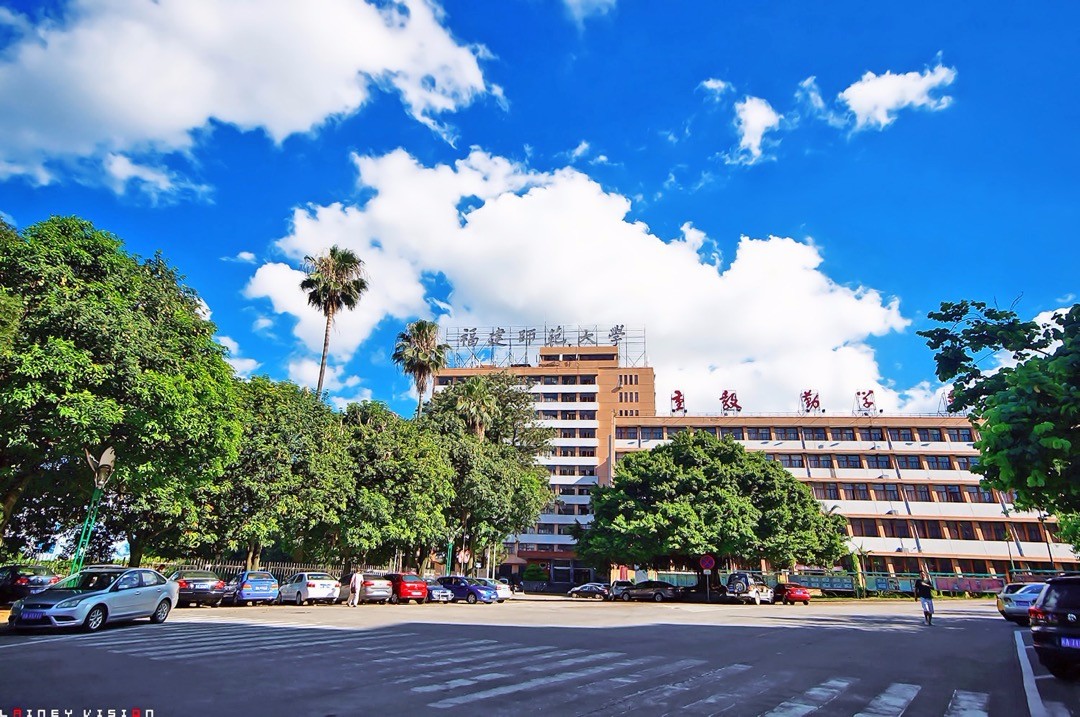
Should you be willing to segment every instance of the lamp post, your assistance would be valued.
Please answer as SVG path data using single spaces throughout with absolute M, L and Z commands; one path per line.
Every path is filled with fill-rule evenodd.
M 1006 577 L 1006 582 L 1011 582 L 1012 578 L 1011 575 L 1016 573 L 1015 562 L 1011 548 L 1014 537 L 1010 527 L 1010 523 L 1007 519 L 1011 516 L 1002 498 L 1001 504 L 1002 513 L 1006 520 L 1005 524 L 1006 534 L 1006 542 L 1009 559 L 1009 572 Z
M 1045 521 L 1049 514 L 1041 510 L 1038 513 L 1038 520 L 1043 533 L 1044 540 L 1047 546 L 1048 556 L 1051 572 L 1055 569 L 1054 559 L 1052 554 L 1052 550 L 1049 535 L 1049 533 L 1046 528 Z
M 97 513 L 103 494 L 103 490 L 113 471 L 115 462 L 115 451 L 109 446 L 103 453 L 100 459 L 95 459 L 90 453 L 88 449 L 84 449 L 87 461 L 94 473 L 94 491 L 89 505 L 87 517 L 84 522 L 73 558 L 71 569 L 72 574 L 76 573 L 82 568 L 96 521 Z

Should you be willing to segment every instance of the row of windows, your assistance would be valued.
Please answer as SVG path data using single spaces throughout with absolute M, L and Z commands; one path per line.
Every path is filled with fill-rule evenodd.
M 554 487 L 554 490 L 557 495 L 565 495 L 588 496 L 591 494 L 592 486 L 559 485 Z
M 538 523 L 535 527 L 534 533 L 540 535 L 572 535 L 572 525 L 568 525 L 545 523 Z
M 937 456 L 901 455 L 893 456 L 882 454 L 861 455 L 853 454 L 779 454 L 765 453 L 766 458 L 777 461 L 788 468 L 797 468 L 808 467 L 813 468 L 866 469 L 900 469 L 953 470 L 969 470 L 977 461 L 977 456 Z
M 533 403 L 552 403 L 565 402 L 569 403 L 584 402 L 597 403 L 597 397 L 595 393 L 565 393 L 561 394 L 546 393 L 542 394 L 533 394 Z
M 631 402 L 635 403 L 639 402 L 639 392 L 635 391 L 631 392 L 619 392 L 618 397 L 619 395 L 618 401 L 621 403 L 627 403 Z
M 596 429 L 592 428 L 561 428 L 558 435 L 563 439 L 586 438 L 596 439 Z
M 559 503 L 551 510 L 546 512 L 561 515 L 569 515 L 573 516 L 580 515 L 591 515 L 591 504 L 573 504 Z
M 580 447 L 572 446 L 553 447 L 546 452 L 541 454 L 541 457 L 549 457 L 553 456 L 566 457 L 596 457 L 596 448 L 585 446 Z
M 630 385 L 639 385 L 639 374 L 619 374 L 619 386 Z
M 1048 538 L 1038 523 L 1008 523 L 996 521 L 914 520 L 900 519 L 849 518 L 850 533 L 854 537 L 868 537 L 973 540 L 990 540 L 1001 541 L 1014 539 L 1023 542 L 1043 542 Z M 1055 532 L 1051 529 L 1047 531 L 1051 536 Z
M 596 411 L 589 410 L 577 411 L 564 411 L 540 410 L 536 413 L 541 420 L 596 420 Z
M 640 410 L 636 409 L 620 409 L 618 412 L 618 416 L 637 416 L 640 414 Z
M 564 375 L 562 376 L 543 376 L 533 380 L 543 385 L 596 385 L 596 375 Z
M 971 428 L 951 428 L 943 430 L 939 428 L 891 428 L 887 429 L 877 428 L 775 427 L 719 427 L 719 435 L 715 426 L 692 427 L 713 435 L 730 436 L 737 440 L 757 440 L 856 441 L 884 441 L 886 435 L 894 442 L 913 442 L 917 439 L 921 442 L 943 442 L 947 436 L 949 441 L 971 443 L 974 437 Z M 665 437 L 664 427 L 617 427 L 615 438 L 622 439 L 661 440 Z M 669 426 L 667 430 L 667 439 L 687 429 L 687 426 Z
M 863 500 L 898 501 L 902 497 L 914 502 L 985 503 L 995 503 L 1000 502 L 994 492 L 977 485 L 953 485 L 899 484 L 893 483 L 875 484 L 859 483 L 811 482 L 810 486 L 815 497 L 819 500 Z
M 551 477 L 558 476 L 596 476 L 596 466 L 560 466 L 556 469 L 552 469 Z

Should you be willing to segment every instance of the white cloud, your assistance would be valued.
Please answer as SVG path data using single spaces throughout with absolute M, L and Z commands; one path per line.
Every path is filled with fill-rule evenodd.
M 252 331 L 258 333 L 268 330 L 274 326 L 274 321 L 272 318 L 265 316 L 258 316 L 252 325 Z
M 567 10 L 574 21 L 581 28 L 584 24 L 584 20 L 592 16 L 598 16 L 607 14 L 616 8 L 617 0 L 563 0 Z
M 17 227 L 18 225 L 17 220 L 11 215 L 4 211 L 0 210 L 0 219 L 9 225 L 13 227 Z
M 945 109 L 953 102 L 950 96 L 933 97 L 932 93 L 951 84 L 957 75 L 955 68 L 945 67 L 939 63 L 936 68 L 896 75 L 889 71 L 880 76 L 868 71 L 856 82 L 840 93 L 839 98 L 855 116 L 855 131 L 870 128 L 883 129 L 894 121 L 898 112 L 906 107 L 919 107 L 934 111 Z
M 233 368 L 236 374 L 244 378 L 248 378 L 256 370 L 261 366 L 261 363 L 251 358 L 245 358 L 240 356 L 240 348 L 238 342 L 227 336 L 218 336 L 217 339 L 220 344 L 225 347 L 229 355 L 225 359 Z
M 725 161 L 730 164 L 739 164 L 752 165 L 766 158 L 763 152 L 763 142 L 767 133 L 779 127 L 782 118 L 765 99 L 755 97 L 747 97 L 742 101 L 735 104 L 736 117 L 735 125 L 740 137 L 738 148 L 727 155 Z
M 579 145 L 569 152 L 569 157 L 571 161 L 575 161 L 585 155 L 590 151 L 590 144 L 586 141 L 582 140 Z
M 825 120 L 831 127 L 842 128 L 848 124 L 848 118 L 827 106 L 822 97 L 816 82 L 816 77 L 812 76 L 800 82 L 795 94 L 796 100 L 806 108 L 810 115 Z
M 699 87 L 707 91 L 710 98 L 714 101 L 719 101 L 722 96 L 727 92 L 734 89 L 732 84 L 723 80 L 715 78 L 711 78 L 700 82 Z
M 222 256 L 220 261 L 242 263 L 255 263 L 256 259 L 256 255 L 252 252 L 248 251 L 240 251 L 234 257 Z
M 225 3 L 214 0 L 82 0 L 69 6 L 62 21 L 47 20 L 30 30 L 27 18 L 5 11 L 0 22 L 24 30 L 0 58 L 0 96 L 14 98 L 0 115 L 0 179 L 21 175 L 40 185 L 88 165 L 101 165 L 102 181 L 119 192 L 133 179 L 143 188 L 159 193 L 178 189 L 177 179 L 161 168 L 160 157 L 190 155 L 213 120 L 245 130 L 261 130 L 277 143 L 294 134 L 313 131 L 331 119 L 352 115 L 369 101 L 373 87 L 397 92 L 411 117 L 449 138 L 453 131 L 439 119 L 486 93 L 502 94 L 485 82 L 478 61 L 488 51 L 459 44 L 444 27 L 441 7 L 425 0 L 373 4 L 354 0 L 236 0 Z
M 649 358 L 657 373 L 657 401 L 664 407 L 673 388 L 683 390 L 693 411 L 718 411 L 721 390 L 736 389 L 747 411 L 796 410 L 798 395 L 809 387 L 820 392 L 825 409 L 848 412 L 856 390 L 875 389 L 881 408 L 896 409 L 904 397 L 883 381 L 868 338 L 903 330 L 909 322 L 900 314 L 898 300 L 884 297 L 871 288 L 842 286 L 823 272 L 821 251 L 812 242 L 780 237 L 741 238 L 733 260 L 724 266 L 705 233 L 687 223 L 678 237 L 665 242 L 642 223 L 627 220 L 631 202 L 571 168 L 543 174 L 475 149 L 453 165 L 423 166 L 401 149 L 380 157 L 356 157 L 361 183 L 371 197 L 360 207 L 337 204 L 296 210 L 292 232 L 277 244 L 287 257 L 297 259 L 335 244 L 351 248 L 369 262 L 370 291 L 355 312 L 344 313 L 332 343 L 338 362 L 345 362 L 380 320 L 429 316 L 427 299 L 441 299 L 447 313 L 439 322 L 456 326 L 541 325 L 554 320 L 602 326 L 619 323 L 647 327 Z M 304 298 L 296 287 L 301 274 L 283 264 L 264 264 L 248 287 L 249 296 L 267 296 L 277 310 L 300 318 L 295 330 L 317 367 L 323 324 L 316 311 L 307 318 Z M 426 297 L 424 277 L 438 274 L 453 288 L 447 297 Z M 458 207 L 467 197 L 474 208 L 462 215 Z
M 302 358 L 288 362 L 288 378 L 299 385 L 313 389 L 317 388 L 320 365 L 320 361 L 306 358 Z M 352 389 L 358 387 L 361 380 L 355 376 L 346 376 L 343 368 L 328 363 L 325 370 L 324 379 L 324 390 L 332 392 L 338 392 L 344 389 Z

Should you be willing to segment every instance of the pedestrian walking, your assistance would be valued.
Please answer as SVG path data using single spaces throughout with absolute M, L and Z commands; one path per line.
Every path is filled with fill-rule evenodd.
M 363 572 L 357 571 L 352 574 L 350 581 L 350 594 L 348 604 L 350 607 L 354 607 L 360 602 L 363 585 Z
M 919 578 L 914 581 L 914 588 L 915 598 L 921 605 L 925 621 L 927 625 L 931 625 L 934 611 L 933 598 L 932 590 L 933 586 L 926 572 L 921 572 Z

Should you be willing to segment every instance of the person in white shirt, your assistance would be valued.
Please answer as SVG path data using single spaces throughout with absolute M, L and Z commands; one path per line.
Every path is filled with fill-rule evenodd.
M 350 581 L 350 594 L 348 604 L 350 607 L 354 607 L 360 602 L 363 586 L 364 577 L 362 572 L 357 571 L 352 574 Z

